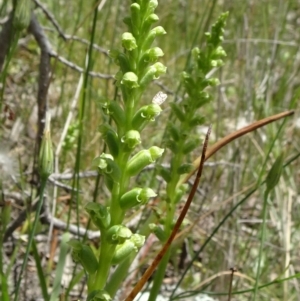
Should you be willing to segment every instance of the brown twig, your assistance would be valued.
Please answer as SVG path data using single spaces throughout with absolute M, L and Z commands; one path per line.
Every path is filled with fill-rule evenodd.
M 231 299 L 232 291 L 232 285 L 234 273 L 237 272 L 237 268 L 235 267 L 231 268 L 230 269 L 231 272 L 230 277 L 229 288 L 228 301 L 232 300 Z
M 50 57 L 49 55 L 51 47 L 50 46 L 46 36 L 44 33 L 42 28 L 36 18 L 34 14 L 32 14 L 31 21 L 28 30 L 34 37 L 41 51 L 40 60 L 39 70 L 38 93 L 37 99 L 38 109 L 38 124 L 37 147 L 38 152 L 40 145 L 45 124 L 44 119 L 45 121 L 45 116 L 48 104 L 48 99 L 47 95 L 51 76 L 50 75 Z
M 61 37 L 66 41 L 66 39 L 62 29 L 52 13 L 40 2 L 37 0 L 33 0 L 33 1 L 36 5 L 38 7 L 41 9 L 48 19 L 53 25 Z
M 292 111 L 288 111 L 277 114 L 263 119 L 255 122 L 247 126 L 228 135 L 221 139 L 208 149 L 206 155 L 206 159 L 204 160 L 207 160 L 220 149 L 232 141 L 244 135 L 253 131 L 270 123 L 278 120 L 282 118 L 290 116 L 294 114 L 294 113 L 293 109 Z M 190 178 L 197 170 L 200 163 L 201 159 L 199 156 L 193 163 L 193 164 L 195 168 L 193 171 L 188 174 L 183 176 L 178 185 L 180 185 L 183 183 L 187 182 Z
M 170 236 L 164 246 L 156 256 L 152 263 L 148 268 L 136 285 L 124 301 L 132 301 L 150 277 L 167 251 L 176 235 L 185 216 L 193 199 L 200 181 L 201 176 L 206 155 L 206 151 L 209 137 L 211 131 L 211 127 L 209 127 L 204 143 L 199 166 L 195 181 L 192 187 L 191 191 L 187 200 L 176 223 Z

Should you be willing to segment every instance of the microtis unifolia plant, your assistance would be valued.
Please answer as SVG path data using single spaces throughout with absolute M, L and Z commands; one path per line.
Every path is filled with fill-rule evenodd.
M 124 21 L 128 27 L 128 32 L 123 33 L 122 38 L 123 50 L 113 50 L 109 53 L 117 65 L 121 66 L 116 76 L 116 85 L 122 92 L 122 102 L 109 100 L 102 104 L 104 113 L 113 120 L 113 124 L 105 123 L 100 126 L 100 131 L 109 151 L 94 159 L 94 163 L 103 177 L 106 185 L 111 193 L 111 197 L 105 205 L 97 203 L 87 203 L 86 208 L 93 223 L 101 231 L 101 241 L 100 248 L 95 255 L 90 246 L 74 240 L 70 241 L 74 260 L 81 263 L 88 276 L 88 301 L 110 300 L 113 296 L 105 289 L 111 267 L 119 264 L 130 255 L 137 252 L 144 242 L 145 237 L 139 234 L 135 234 L 123 224 L 126 211 L 141 204 L 145 204 L 149 199 L 157 195 L 150 187 L 130 187 L 130 179 L 135 176 L 148 165 L 154 163 L 165 151 L 157 146 L 153 146 L 148 149 L 136 150 L 142 143 L 141 135 L 144 128 L 159 115 L 162 110 L 157 101 L 144 106 L 140 104 L 141 97 L 149 84 L 166 72 L 166 67 L 157 60 L 163 55 L 163 51 L 157 47 L 151 47 L 156 38 L 165 34 L 165 30 L 160 26 L 153 27 L 159 18 L 154 12 L 158 4 L 156 0 L 140 0 L 130 5 L 131 14 Z M 162 94 L 162 99 L 166 96 Z
M 204 114 L 200 109 L 211 101 L 212 97 L 206 90 L 209 87 L 213 87 L 219 84 L 219 80 L 208 76 L 212 69 L 220 67 L 224 64 L 222 59 L 227 55 L 220 44 L 223 40 L 223 36 L 224 28 L 228 13 L 223 13 L 212 27 L 211 32 L 206 34 L 206 47 L 202 50 L 196 47 L 192 50 L 192 54 L 190 66 L 182 74 L 182 83 L 184 87 L 184 97 L 180 103 L 170 103 L 172 111 L 174 116 L 173 120 L 168 123 L 165 144 L 172 154 L 169 170 L 162 166 L 158 166 L 158 171 L 167 183 L 166 192 L 166 215 L 163 219 L 164 230 L 164 235 L 159 235 L 158 238 L 170 236 L 174 223 L 174 217 L 176 206 L 189 187 L 185 184 L 180 184 L 180 179 L 182 175 L 188 173 L 194 169 L 192 162 L 188 162 L 189 155 L 193 150 L 201 145 L 199 135 L 195 133 L 196 127 L 203 125 L 205 121 Z M 158 268 L 151 291 L 149 300 L 156 300 L 158 294 L 160 289 L 170 255 L 170 250 L 163 258 Z M 154 229 L 154 233 L 159 233 L 158 226 L 150 225 Z
M 154 12 L 158 4 L 156 0 L 138 0 L 130 5 L 130 16 L 124 19 L 129 31 L 122 34 L 122 42 L 123 50 L 112 50 L 109 54 L 120 68 L 116 76 L 116 86 L 120 89 L 122 96 L 121 101 L 109 100 L 102 103 L 103 112 L 107 115 L 107 119 L 100 127 L 101 135 L 107 146 L 108 151 L 95 158 L 93 162 L 104 179 L 105 184 L 111 193 L 110 199 L 104 204 L 89 202 L 85 208 L 93 223 L 101 232 L 100 250 L 93 251 L 89 245 L 76 240 L 71 240 L 72 252 L 73 259 L 82 265 L 88 277 L 88 301 L 111 300 L 114 296 L 116 290 L 107 285 L 110 271 L 112 266 L 118 266 L 138 251 L 144 243 L 146 237 L 138 233 L 134 233 L 124 225 L 124 218 L 127 211 L 147 203 L 152 198 L 157 196 L 152 187 L 132 187 L 132 178 L 136 176 L 147 166 L 153 163 L 162 156 L 165 150 L 157 146 L 153 146 L 148 149 L 141 148 L 143 137 L 143 130 L 162 112 L 161 105 L 167 96 L 163 93 L 158 93 L 149 104 L 141 105 L 140 100 L 148 85 L 166 72 L 166 67 L 157 60 L 165 54 L 159 47 L 152 47 L 154 39 L 167 33 L 162 27 L 153 25 L 160 19 Z M 193 49 L 191 66 L 181 75 L 186 94 L 182 101 L 171 105 L 174 120 L 167 125 L 168 138 L 165 142 L 165 147 L 171 150 L 171 162 L 169 170 L 160 165 L 157 170 L 167 183 L 166 193 L 167 215 L 160 220 L 163 225 L 149 224 L 150 228 L 163 243 L 170 234 L 174 221 L 174 215 L 176 206 L 187 190 L 187 185 L 178 185 L 181 175 L 189 172 L 193 166 L 188 162 L 187 157 L 195 148 L 201 145 L 199 138 L 192 134 L 196 127 L 204 123 L 204 116 L 197 111 L 211 100 L 211 96 L 204 90 L 209 87 L 217 85 L 219 81 L 215 78 L 207 78 L 208 73 L 214 68 L 222 66 L 222 58 L 226 55 L 220 44 L 223 38 L 223 28 L 228 14 L 222 14 L 213 27 L 211 33 L 207 33 L 206 38 L 207 45 L 204 51 L 197 48 Z M 155 300 L 159 290 L 170 254 L 166 253 L 156 274 L 151 294 L 150 299 Z M 114 274 L 114 282 L 119 283 L 118 275 Z

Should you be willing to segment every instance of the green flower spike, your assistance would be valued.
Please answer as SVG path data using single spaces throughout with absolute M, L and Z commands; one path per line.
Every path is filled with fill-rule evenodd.
M 154 146 L 146 150 L 142 150 L 131 158 L 127 164 L 126 171 L 128 175 L 128 176 L 132 176 L 136 175 L 141 171 L 148 165 L 155 162 L 162 155 L 164 151 L 165 150 L 158 147 Z
M 120 200 L 120 205 L 123 210 L 127 210 L 134 207 L 134 206 L 142 204 L 146 204 L 149 200 L 149 199 L 157 196 L 157 194 L 150 188 L 135 188 L 123 195 Z
M 51 117 L 50 113 L 46 113 L 46 120 L 44 132 L 41 145 L 39 156 L 39 170 L 41 178 L 46 179 L 50 176 L 53 171 L 53 153 L 51 137 L 50 128 L 50 123 Z
M 106 237 L 108 242 L 112 244 L 121 244 L 123 243 L 132 236 L 132 233 L 130 229 L 122 225 L 115 225 L 108 229 Z

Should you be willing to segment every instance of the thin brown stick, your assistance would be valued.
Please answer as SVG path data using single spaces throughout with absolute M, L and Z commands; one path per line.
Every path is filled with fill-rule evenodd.
M 238 271 L 237 270 L 234 266 L 233 268 L 230 268 L 231 273 L 230 276 L 229 291 L 228 297 L 228 301 L 232 300 L 231 299 L 232 291 L 232 285 L 234 273 Z
M 202 151 L 201 158 L 197 173 L 196 178 L 188 198 L 174 227 L 170 236 L 164 246 L 156 256 L 152 263 L 148 268 L 136 285 L 132 290 L 125 300 L 126 301 L 132 301 L 138 293 L 143 287 L 146 282 L 150 277 L 167 251 L 176 235 L 185 216 L 193 199 L 200 181 L 204 164 L 206 153 L 209 137 L 211 130 L 211 126 L 210 126 L 206 135 Z
M 260 120 L 253 123 L 247 126 L 228 135 L 221 139 L 208 149 L 206 155 L 206 159 L 204 160 L 207 160 L 220 149 L 232 141 L 244 135 L 253 131 L 270 123 L 278 120 L 282 118 L 290 116 L 294 114 L 294 113 L 293 109 L 292 111 L 288 111 L 277 114 Z M 200 163 L 201 159 L 199 156 L 193 163 L 193 164 L 195 168 L 193 171 L 186 175 L 182 177 L 178 184 L 179 185 L 188 181 L 192 175 L 196 172 Z

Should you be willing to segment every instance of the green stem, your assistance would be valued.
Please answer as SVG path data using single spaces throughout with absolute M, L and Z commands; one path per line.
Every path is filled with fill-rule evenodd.
M 260 270 L 262 257 L 264 244 L 266 235 L 266 229 L 267 209 L 267 203 L 269 195 L 270 190 L 266 190 L 264 196 L 263 208 L 262 215 L 263 213 L 262 229 L 260 246 L 259 250 L 258 263 L 257 269 L 255 282 L 254 289 L 254 294 L 252 300 L 256 300 L 257 293 L 259 288 L 258 281 L 259 283 Z
M 168 250 L 161 261 L 157 270 L 155 274 L 155 276 L 148 301 L 154 301 L 156 300 L 158 295 L 161 288 L 162 283 L 164 278 L 166 269 L 168 264 L 171 252 L 170 251 L 170 247 Z
M 0 253 L 0 274 L 1 292 L 1 300 L 5 301 L 9 301 L 9 295 L 8 291 L 7 278 L 5 275 L 3 268 L 3 252 L 2 254 L 3 248 L 1 248 Z M 0 227 L 0 246 L 3 246 L 3 239 L 5 231 L 6 225 L 2 224 Z M 3 197 L 2 199 L 3 193 L 2 187 L 2 183 L 0 180 L 0 187 L 1 199 L 0 197 L 1 202 L 3 201 Z M 1 209 L 4 210 L 4 208 Z M 5 274 L 8 275 L 10 274 Z
M 122 282 L 126 277 L 128 275 L 128 271 L 136 255 L 137 254 L 133 253 L 121 263 L 119 264 L 114 272 L 111 276 L 105 288 L 113 299 L 115 295 L 118 290 L 119 289 Z
M 22 278 L 28 259 L 33 239 L 36 229 L 40 214 L 43 203 L 43 196 L 47 181 L 47 178 L 45 178 L 41 180 L 41 186 L 39 199 L 37 208 L 33 225 L 31 229 L 25 255 L 21 269 L 18 282 L 16 288 L 15 296 L 13 301 L 17 301 L 19 299 L 18 297 Z
M 168 183 L 166 191 L 167 191 L 167 195 L 170 200 L 167 204 L 167 213 L 165 223 L 165 231 L 167 238 L 171 234 L 174 217 L 175 213 L 176 205 L 174 201 L 176 197 L 174 193 L 178 182 L 180 177 L 177 171 L 179 166 L 182 161 L 182 153 L 180 148 L 177 154 L 172 161 L 171 173 L 172 175 L 172 182 Z M 164 256 L 158 267 L 157 272 L 156 272 L 148 301 L 155 301 L 161 287 L 165 273 L 170 257 L 171 253 L 169 249 Z
M 88 288 L 90 292 L 94 290 L 101 290 L 105 287 L 110 270 L 112 257 L 113 257 L 116 246 L 117 245 L 112 245 L 105 240 L 106 232 L 107 231 L 102 231 L 101 236 L 102 234 L 101 245 L 101 246 L 99 258 L 99 264 L 98 269 L 96 273 L 95 280 L 92 286 Z

